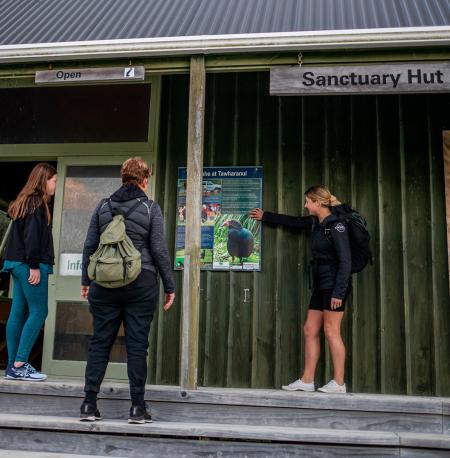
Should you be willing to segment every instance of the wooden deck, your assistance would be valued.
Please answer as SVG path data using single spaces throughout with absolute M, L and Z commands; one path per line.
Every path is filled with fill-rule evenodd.
M 437 457 L 450 456 L 450 398 L 350 394 L 340 395 L 262 390 L 202 388 L 196 391 L 182 391 L 179 387 L 163 386 L 147 386 L 146 399 L 150 404 L 154 423 L 143 425 L 128 425 L 126 420 L 130 403 L 127 384 L 119 383 L 104 383 L 98 404 L 104 420 L 93 423 L 78 422 L 78 411 L 83 395 L 82 382 L 78 380 L 61 379 L 41 382 L 0 381 L 0 455 L 25 448 L 40 453 L 99 456 L 178 456 L 261 456 L 433 456 Z

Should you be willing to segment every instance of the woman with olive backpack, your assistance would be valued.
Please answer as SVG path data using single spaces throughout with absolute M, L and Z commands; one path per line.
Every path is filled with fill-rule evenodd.
M 108 198 L 102 200 L 94 211 L 87 234 L 83 252 L 81 296 L 89 301 L 94 331 L 90 343 L 85 376 L 85 398 L 81 406 L 80 421 L 100 420 L 101 416 L 97 406 L 97 396 L 107 368 L 111 348 L 116 338 L 120 325 L 124 325 L 127 356 L 127 365 L 132 405 L 130 409 L 129 423 L 143 423 L 152 421 L 144 400 L 147 364 L 148 337 L 158 298 L 159 287 L 158 274 L 162 277 L 165 293 L 164 309 L 169 310 L 175 298 L 172 265 L 165 240 L 162 213 L 158 204 L 149 200 L 146 194 L 150 172 L 147 162 L 138 157 L 133 157 L 124 162 L 121 168 L 122 186 Z M 140 269 L 133 271 L 137 276 L 130 282 L 126 281 L 127 273 L 127 261 L 123 266 L 124 272 L 123 281 L 114 282 L 102 281 L 111 274 L 110 270 L 101 270 L 99 252 L 108 241 L 102 239 L 103 234 L 110 236 L 120 235 L 120 227 L 124 223 L 126 235 L 132 245 L 131 250 L 140 253 Z

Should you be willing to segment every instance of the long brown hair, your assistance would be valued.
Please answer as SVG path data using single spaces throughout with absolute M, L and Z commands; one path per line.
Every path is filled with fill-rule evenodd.
M 330 191 L 326 186 L 322 185 L 316 185 L 311 187 L 305 192 L 305 196 L 309 197 L 313 201 L 317 201 L 323 206 L 328 207 L 332 207 L 337 206 L 342 204 Z
M 38 163 L 32 170 L 25 185 L 20 192 L 15 200 L 11 202 L 8 208 L 8 213 L 13 220 L 24 218 L 29 213 L 33 213 L 36 209 L 38 207 L 43 204 L 45 207 L 49 225 L 50 223 L 51 217 L 47 202 L 48 198 L 47 193 L 47 181 L 57 174 L 56 168 L 47 163 Z

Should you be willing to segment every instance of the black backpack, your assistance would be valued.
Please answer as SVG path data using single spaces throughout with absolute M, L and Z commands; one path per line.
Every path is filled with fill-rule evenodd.
M 366 221 L 362 215 L 348 205 L 344 204 L 332 208 L 332 213 L 338 217 L 340 221 L 345 223 L 349 231 L 349 236 L 352 261 L 351 273 L 357 273 L 363 270 L 370 261 L 371 266 L 373 262 L 372 254 L 370 248 L 370 234 L 368 230 Z M 325 228 L 325 235 L 329 242 L 333 243 L 331 235 L 331 228 Z

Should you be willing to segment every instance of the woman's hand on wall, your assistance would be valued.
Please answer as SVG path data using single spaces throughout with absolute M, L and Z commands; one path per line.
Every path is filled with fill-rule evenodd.
M 30 272 L 28 280 L 31 285 L 38 285 L 40 282 L 40 269 L 31 269 L 30 267 Z
M 249 216 L 253 219 L 260 221 L 262 220 L 264 212 L 261 208 L 255 208 L 250 211 Z

